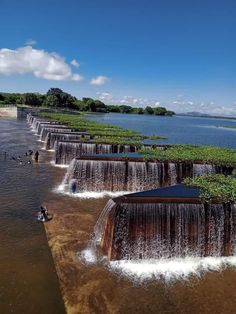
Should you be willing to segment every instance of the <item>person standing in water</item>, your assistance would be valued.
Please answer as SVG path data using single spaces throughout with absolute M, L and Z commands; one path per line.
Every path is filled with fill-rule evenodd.
M 71 187 L 71 191 L 73 194 L 76 193 L 77 187 L 77 181 L 76 180 L 72 180 L 71 182 L 71 186 L 69 187 Z
M 37 150 L 34 155 L 34 159 L 36 163 L 37 161 L 38 163 L 39 153 Z

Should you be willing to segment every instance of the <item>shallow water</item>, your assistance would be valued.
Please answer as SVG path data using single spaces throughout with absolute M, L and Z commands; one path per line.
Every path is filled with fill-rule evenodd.
M 26 120 L 4 120 L 0 119 L 0 126 L 0 234 L 0 313 L 64 313 L 64 307 L 59 288 L 58 279 L 55 270 L 50 250 L 48 246 L 46 237 L 43 225 L 36 220 L 36 215 L 39 208 L 53 183 L 52 181 L 54 169 L 44 159 L 43 153 L 40 150 L 40 156 L 41 162 L 38 164 L 28 164 L 27 161 L 31 159 L 24 157 L 22 164 L 11 159 L 12 156 L 21 156 L 29 149 L 35 150 L 39 148 L 36 138 L 29 129 Z M 7 152 L 6 157 L 4 152 Z
M 76 308 L 78 313 L 173 313 L 225 313 L 234 313 L 236 304 L 236 272 L 233 266 L 236 260 L 228 261 L 229 267 L 225 269 L 218 261 L 213 261 L 209 267 L 206 261 L 182 261 L 178 264 L 155 265 L 142 263 L 108 263 L 104 261 L 93 263 L 96 258 L 91 251 L 85 251 L 87 264 L 78 257 L 88 248 L 89 240 L 97 220 L 108 198 L 93 199 L 94 195 L 84 194 L 82 198 L 78 195 L 70 197 L 57 190 L 66 170 L 58 168 L 52 166 L 51 161 L 53 154 L 40 150 L 40 165 L 31 165 L 21 166 L 10 160 L 4 161 L 4 154 L 1 154 L 0 172 L 0 216 L 3 223 L 0 226 L 1 241 L 0 252 L 0 262 L 1 270 L 6 270 L 0 273 L 0 313 L 63 313 L 63 306 L 52 260 L 42 225 L 35 221 L 35 215 L 41 203 L 46 201 L 50 209 L 56 214 L 52 224 L 48 225 L 52 240 L 61 239 L 55 243 L 54 251 L 58 253 L 57 263 L 67 299 Z M 32 134 L 25 121 L 0 120 L 0 132 L 1 153 L 5 151 L 16 155 L 27 150 L 42 146 Z M 176 274 L 177 280 L 167 282 L 163 279 L 165 272 L 167 276 L 171 272 Z M 202 273 L 196 262 L 203 266 L 206 271 Z M 154 133 L 151 127 L 146 132 Z M 182 280 L 187 276 L 189 280 Z
M 122 127 L 139 131 L 146 135 L 157 134 L 167 138 L 166 140 L 159 140 L 154 142 L 160 143 L 179 144 L 215 145 L 218 146 L 223 146 L 232 148 L 236 148 L 236 129 L 224 128 L 224 126 L 232 126 L 236 127 L 236 120 L 231 119 L 209 118 L 193 117 L 179 116 L 167 117 L 143 115 L 131 114 L 120 114 L 111 113 L 107 114 L 88 115 L 89 119 L 99 122 L 115 124 Z

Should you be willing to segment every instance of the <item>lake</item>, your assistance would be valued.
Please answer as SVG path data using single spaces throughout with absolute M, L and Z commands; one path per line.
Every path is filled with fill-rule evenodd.
M 146 135 L 158 134 L 168 139 L 162 139 L 154 142 L 158 143 L 181 144 L 211 145 L 236 148 L 236 129 L 223 128 L 226 126 L 236 126 L 236 120 L 216 118 L 207 118 L 195 117 L 179 116 L 167 117 L 146 115 L 128 114 L 111 113 L 107 114 L 92 114 L 88 115 L 89 119 L 96 121 L 96 122 L 109 123 L 117 125 L 126 128 L 139 131 Z

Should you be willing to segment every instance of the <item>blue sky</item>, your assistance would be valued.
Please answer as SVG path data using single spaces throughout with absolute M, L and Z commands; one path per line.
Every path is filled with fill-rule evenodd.
M 155 105 L 164 105 L 177 111 L 198 111 L 228 114 L 236 114 L 236 42 L 235 38 L 236 26 L 236 0 L 219 1 L 215 0 L 155 0 L 98 0 L 44 0 L 38 1 L 20 0 L 1 0 L 0 39 L 0 91 L 33 91 L 46 92 L 49 87 L 59 87 L 78 97 L 88 96 L 100 98 L 108 103 L 119 103 L 144 106 L 148 104 Z

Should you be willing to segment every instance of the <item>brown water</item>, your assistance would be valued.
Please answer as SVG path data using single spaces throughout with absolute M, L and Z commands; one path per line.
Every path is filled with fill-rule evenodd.
M 52 167 L 49 162 L 53 155 L 47 152 L 40 151 L 40 163 L 36 165 L 21 165 L 9 159 L 9 155 L 19 155 L 29 149 L 37 149 L 43 145 L 36 142 L 38 138 L 31 133 L 25 121 L 7 120 L 0 120 L 0 127 L 0 188 L 0 242 L 0 313 L 40 313 L 44 314 L 59 313 L 64 313 L 64 309 L 54 266 L 43 227 L 44 226 L 35 220 L 35 216 L 41 203 L 45 201 L 54 215 L 53 220 L 46 225 L 50 243 L 60 278 L 67 309 L 74 313 L 88 313 L 151 314 L 167 313 L 176 314 L 185 314 L 214 313 L 221 314 L 236 313 L 236 273 L 235 268 L 230 267 L 224 270 L 204 273 L 201 277 L 192 276 L 186 281 L 181 279 L 167 283 L 161 279 L 154 279 L 140 284 L 127 277 L 122 273 L 116 273 L 109 269 L 107 263 L 100 262 L 93 264 L 85 264 L 77 255 L 87 248 L 93 229 L 102 210 L 108 199 L 79 199 L 53 193 L 52 189 L 62 181 L 65 170 Z M 9 153 L 7 160 L 4 160 L 4 150 Z
M 114 273 L 106 262 L 98 262 L 94 264 L 84 263 L 76 254 L 80 254 L 88 245 L 95 224 L 105 204 L 108 199 L 90 199 L 86 200 L 53 194 L 47 204 L 55 216 L 52 223 L 47 224 L 48 231 L 53 253 L 63 287 L 64 295 L 70 313 L 119 314 L 216 314 L 225 314 L 236 313 L 236 273 L 235 268 L 231 267 L 217 271 L 203 273 L 200 277 L 191 275 L 187 280 L 180 279 L 167 282 L 161 278 L 155 278 L 141 283 L 136 281 L 134 277 L 128 277 L 121 273 Z
M 41 161 L 38 165 L 34 164 L 25 164 L 29 158 L 24 158 L 22 165 L 18 162 L 11 159 L 12 156 L 18 156 L 30 149 L 34 150 L 39 149 L 37 138 L 31 133 L 25 120 L 5 120 L 1 119 L 0 122 L 0 270 L 0 313 L 59 313 L 64 313 L 64 307 L 59 288 L 58 279 L 55 270 L 50 250 L 48 246 L 46 237 L 43 225 L 36 220 L 36 214 L 40 206 L 53 184 L 52 181 L 55 169 L 49 165 L 44 158 L 44 154 L 40 150 L 40 155 Z M 6 159 L 4 152 L 7 152 Z

